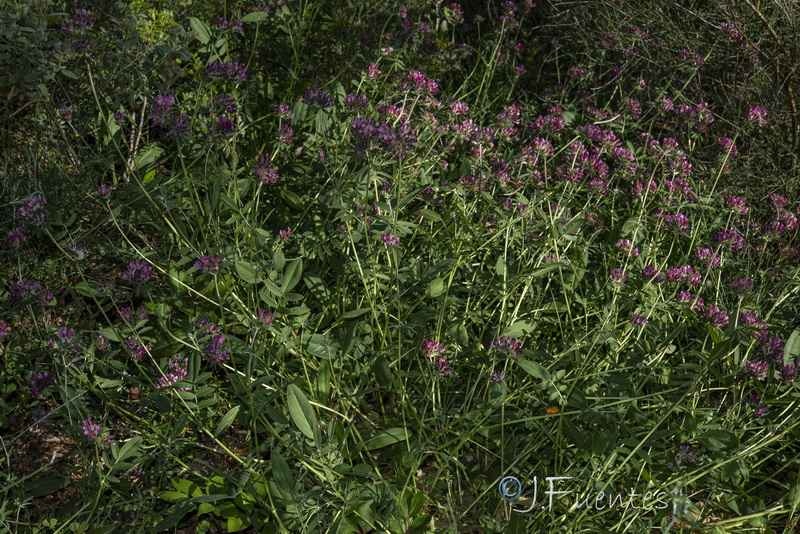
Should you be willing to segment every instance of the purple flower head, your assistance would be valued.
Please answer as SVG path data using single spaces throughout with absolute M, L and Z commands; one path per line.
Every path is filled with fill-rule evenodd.
M 131 335 L 126 338 L 124 343 L 132 358 L 137 361 L 142 361 L 148 354 L 151 350 L 151 346 L 148 344 L 144 344 L 135 335 Z
M 75 111 L 74 107 L 70 106 L 69 107 L 65 107 L 58 110 L 58 113 L 61 118 L 67 121 L 71 120 Z
M 292 227 L 288 227 L 284 230 L 279 230 L 279 237 L 283 240 L 287 240 L 290 236 L 292 231 Z
M 370 79 L 375 79 L 381 74 L 381 70 L 375 65 L 374 64 L 370 64 L 368 68 L 368 70 L 367 74 Z
M 656 283 L 663 283 L 665 280 L 664 274 L 659 271 L 654 265 L 648 265 L 643 269 L 642 273 L 642 277 L 646 280 L 652 280 Z
M 88 249 L 83 245 L 77 242 L 72 242 L 65 248 L 75 254 L 75 260 L 79 261 L 87 258 L 89 255 Z
M 259 308 L 257 316 L 257 321 L 261 323 L 263 326 L 267 327 L 272 324 L 274 320 L 274 316 L 270 313 L 266 312 L 263 308 Z
M 469 112 L 470 106 L 464 102 L 458 101 L 450 104 L 449 108 L 450 112 L 453 116 L 458 117 L 465 115 Z
M 738 150 L 733 140 L 727 137 L 720 136 L 717 141 L 722 146 L 723 150 L 728 156 L 731 160 L 738 156 Z
M 29 228 L 36 228 L 42 226 L 45 220 L 47 213 L 45 206 L 48 203 L 45 197 L 34 196 L 23 205 L 17 209 L 16 216 L 16 220 L 21 220 L 23 224 Z
M 500 370 L 501 371 L 497 371 L 491 375 L 491 382 L 494 383 L 498 383 L 502 382 L 506 380 L 506 375 L 504 371 Z
M 631 240 L 626 239 L 620 239 L 614 246 L 621 251 L 627 252 L 633 257 L 638 257 L 640 254 L 639 247 L 633 247 Z
M 168 110 L 175 104 L 175 96 L 160 94 L 154 97 L 153 102 L 152 110 L 148 117 L 154 125 L 158 126 L 166 123 Z
M 55 383 L 55 378 L 46 371 L 41 372 L 35 371 L 28 382 L 28 388 L 32 397 L 35 398 L 47 388 Z
M 101 430 L 100 426 L 92 422 L 92 418 L 90 417 L 84 420 L 82 426 L 83 430 L 83 434 L 89 441 L 96 439 L 99 435 Z
M 622 284 L 626 281 L 628 277 L 628 273 L 621 269 L 612 269 L 610 274 L 611 284 Z
M 190 117 L 186 114 L 178 114 L 170 117 L 167 126 L 167 137 L 175 139 L 186 138 L 191 132 Z
M 226 79 L 230 82 L 236 85 L 242 84 L 246 79 L 246 71 L 245 67 L 235 62 L 224 62 L 214 61 L 207 66 L 204 70 L 204 75 L 212 79 Z
M 280 143 L 287 145 L 291 145 L 294 140 L 294 132 L 291 126 L 287 124 L 281 124 L 278 134 L 278 139 Z
M 61 29 L 64 33 L 81 32 L 93 27 L 93 22 L 91 13 L 83 9 L 76 9 L 73 17 L 64 20 L 61 25 Z
M 278 174 L 272 163 L 269 154 L 262 154 L 259 158 L 258 162 L 254 168 L 250 171 L 263 183 L 276 183 L 278 178 Z
M 684 214 L 678 213 L 677 214 L 664 216 L 664 220 L 671 226 L 676 230 L 681 233 L 688 233 L 691 229 L 691 224 L 688 218 Z
M 751 293 L 754 286 L 754 282 L 746 279 L 742 278 L 736 280 L 731 283 L 735 291 L 740 294 L 747 294 Z
M 694 270 L 688 264 L 680 267 L 668 267 L 666 276 L 668 282 L 682 282 L 689 283 L 694 286 L 698 286 L 702 278 L 702 274 L 699 272 Z
M 797 374 L 797 368 L 795 364 L 790 364 L 783 366 L 780 371 L 781 379 L 785 382 L 792 382 L 795 378 Z
M 451 365 L 447 359 L 443 357 L 435 359 L 435 364 L 437 368 L 438 373 L 442 376 L 448 376 L 452 374 L 452 369 Z
M 761 418 L 762 417 L 766 415 L 769 411 L 769 407 L 765 406 L 759 406 L 755 408 L 753 415 L 755 419 Z
M 143 260 L 134 260 L 128 264 L 127 271 L 122 275 L 122 279 L 130 282 L 137 287 L 147 283 L 153 275 L 153 270 L 150 264 Z
M 745 374 L 752 374 L 755 378 L 759 380 L 763 380 L 767 377 L 768 373 L 769 363 L 765 361 L 751 361 L 749 360 L 744 362 L 744 370 L 743 368 Z
M 501 336 L 492 342 L 491 347 L 499 353 L 507 357 L 512 357 L 516 358 L 520 356 L 522 351 L 522 344 L 518 339 L 505 336 Z
M 643 326 L 647 324 L 648 320 L 646 315 L 633 315 L 630 320 L 632 324 L 639 326 Z
M 294 118 L 294 114 L 289 106 L 285 103 L 281 103 L 273 108 L 273 113 L 278 116 L 282 120 L 290 120 Z
M 199 332 L 197 335 L 201 337 L 206 335 L 211 334 L 217 333 L 221 331 L 221 327 L 215 323 L 208 317 L 202 317 L 198 322 L 197 328 Z
M 206 343 L 204 350 L 204 358 L 214 364 L 219 364 L 229 360 L 231 355 L 231 350 L 222 348 L 225 341 L 225 337 L 219 333 Z
M 745 215 L 748 213 L 749 209 L 745 201 L 740 198 L 736 196 L 731 196 L 725 199 L 726 207 L 735 213 L 739 215 Z
M 215 275 L 218 271 L 220 267 L 221 257 L 219 256 L 207 255 L 202 257 L 194 263 L 195 268 L 204 273 Z
M 754 107 L 749 110 L 748 117 L 748 121 L 752 124 L 759 126 L 764 126 L 769 122 L 766 118 L 767 113 L 765 108 L 761 107 Z
M 312 86 L 306 88 L 302 101 L 309 106 L 314 106 L 322 109 L 333 107 L 333 101 L 330 95 L 326 91 L 318 89 Z
M 446 350 L 446 346 L 442 343 L 437 342 L 432 339 L 428 339 L 423 342 L 422 347 L 422 351 L 423 355 L 433 358 L 436 358 L 442 356 Z
M 98 190 L 98 194 L 101 198 L 106 199 L 110 197 L 112 190 L 113 192 L 114 186 L 111 184 L 102 184 Z
M 399 244 L 400 238 L 396 236 L 390 232 L 386 231 L 380 236 L 386 247 L 393 247 Z
M 348 94 L 344 100 L 344 105 L 346 109 L 351 110 L 365 110 L 368 106 L 368 100 L 366 96 L 362 94 Z
M 28 280 L 24 280 L 11 286 L 8 291 L 9 295 L 9 300 L 13 303 L 37 303 L 43 306 L 49 304 L 53 299 L 53 295 L 50 291 L 44 290 L 38 282 Z
M 8 232 L 8 239 L 6 242 L 6 247 L 13 249 L 17 248 L 23 243 L 32 237 L 31 231 L 28 227 L 24 226 L 18 226 L 13 230 Z
M 233 122 L 228 118 L 223 116 L 219 116 L 216 120 L 216 124 L 214 130 L 217 136 L 226 137 L 232 135 L 235 129 Z
M 729 317 L 726 311 L 721 309 L 714 305 L 710 305 L 706 310 L 705 314 L 709 319 L 711 325 L 718 328 L 726 327 L 729 321 Z
M 694 299 L 694 297 L 691 292 L 687 291 L 679 291 L 676 300 L 679 304 L 686 306 L 692 303 Z
M 770 333 L 766 333 L 760 337 L 759 356 L 768 363 L 779 363 L 783 361 L 784 351 L 784 345 L 779 337 Z
M 173 385 L 178 382 L 186 379 L 188 375 L 188 358 L 177 355 L 170 358 L 163 376 L 158 379 L 156 383 L 156 388 L 162 388 Z M 190 388 L 185 388 L 183 389 L 187 390 Z
M 704 247 L 700 247 L 696 253 L 696 258 L 702 262 L 705 266 L 711 269 L 719 268 L 721 260 L 719 256 L 715 253 L 709 249 Z
M 11 330 L 9 326 L 5 321 L 1 320 L 0 321 L 0 341 L 1 343 L 3 339 L 7 338 Z

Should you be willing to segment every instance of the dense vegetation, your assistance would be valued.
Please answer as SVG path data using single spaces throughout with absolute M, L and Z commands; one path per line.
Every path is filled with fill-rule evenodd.
M 793 532 L 800 516 L 800 459 L 798 177 L 797 40 L 800 8 L 789 2 L 504 1 L 481 4 L 415 0 L 401 3 L 295 0 L 210 2 L 17 0 L 0 5 L 1 248 L 0 253 L 0 532 Z

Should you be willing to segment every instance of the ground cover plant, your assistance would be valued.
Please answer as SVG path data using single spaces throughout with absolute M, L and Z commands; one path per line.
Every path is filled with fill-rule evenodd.
M 681 40 L 666 9 L 646 19 L 640 5 L 503 2 L 478 4 L 414 1 L 396 5 L 359 2 L 61 3 L 44 0 L 4 4 L 0 46 L 3 156 L 0 346 L 1 530 L 11 532 L 794 532 L 800 503 L 797 362 L 800 352 L 797 189 L 791 93 L 768 105 L 769 77 L 761 75 L 729 80 L 699 61 L 664 77 L 670 61 L 649 48 L 656 38 Z M 683 6 L 684 29 L 716 25 L 731 40 L 731 7 Z M 766 12 L 754 5 L 766 27 L 743 21 L 752 43 L 794 21 L 794 11 Z M 770 168 L 776 173 L 755 184 L 753 176 Z

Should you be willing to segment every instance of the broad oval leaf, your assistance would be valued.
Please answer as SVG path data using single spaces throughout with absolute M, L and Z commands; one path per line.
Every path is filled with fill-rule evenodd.
M 214 434 L 215 438 L 219 436 L 232 424 L 236 417 L 241 406 L 237 405 L 226 413 L 221 419 L 216 428 Z

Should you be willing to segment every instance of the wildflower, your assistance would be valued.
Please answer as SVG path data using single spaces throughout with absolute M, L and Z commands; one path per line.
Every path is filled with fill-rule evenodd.
M 795 378 L 797 374 L 797 368 L 795 364 L 790 364 L 783 366 L 780 371 L 781 379 L 785 382 L 792 382 Z
M 709 249 L 704 247 L 701 247 L 697 250 L 696 255 L 697 259 L 704 263 L 707 267 L 711 269 L 718 268 L 720 265 L 720 257 Z
M 111 193 L 114 188 L 114 186 L 110 184 L 104 184 L 102 185 L 101 185 L 97 192 L 100 197 L 104 199 L 108 199 L 110 197 Z
M 198 321 L 198 325 L 197 327 L 200 331 L 198 335 L 201 337 L 212 333 L 216 333 L 221 331 L 221 327 L 213 322 L 209 317 L 203 317 Z
M 11 330 L 9 326 L 5 321 L 1 320 L 0 321 L 0 341 L 1 343 L 3 339 L 7 338 Z
M 47 213 L 45 206 L 48 203 L 45 197 L 34 196 L 29 200 L 24 205 L 17 209 L 16 216 L 16 220 L 21 220 L 24 225 L 29 228 L 36 228 L 42 226 L 45 220 Z
M 465 115 L 469 112 L 470 106 L 464 102 L 458 101 L 450 104 L 449 108 L 450 112 L 453 116 L 458 117 Z
M 55 383 L 55 378 L 46 371 L 35 371 L 28 382 L 28 388 L 32 397 L 35 398 L 46 389 Z
M 8 289 L 9 299 L 12 303 L 28 303 L 34 301 L 41 305 L 47 305 L 52 301 L 53 295 L 50 291 L 44 290 L 38 282 L 27 280 L 22 281 L 13 285 Z
M 446 350 L 446 346 L 442 343 L 437 342 L 432 339 L 428 339 L 423 342 L 422 347 L 422 353 L 426 356 L 433 358 L 443 355 Z
M 668 282 L 684 282 L 689 283 L 694 286 L 698 286 L 702 278 L 702 274 L 699 272 L 694 270 L 688 264 L 680 267 L 668 267 L 666 277 Z
M 662 96 L 662 111 L 666 112 L 670 112 L 675 110 L 673 101 L 665 96 Z
M 195 268 L 204 273 L 215 275 L 218 271 L 220 266 L 221 258 L 220 256 L 209 256 L 207 255 L 202 257 L 194 263 Z
M 679 304 L 683 305 L 687 305 L 691 303 L 694 299 L 692 293 L 688 291 L 680 291 L 677 295 L 676 300 Z
M 190 119 L 187 114 L 178 114 L 180 115 L 175 115 L 169 118 L 167 129 L 167 137 L 178 139 L 188 136 L 191 132 Z
M 654 265 L 648 265 L 643 269 L 642 273 L 642 277 L 647 280 L 652 280 L 656 283 L 663 283 L 665 279 L 664 274 L 659 271 Z
M 784 345 L 778 336 L 768 333 L 766 333 L 760 337 L 759 356 L 768 363 L 778 363 L 782 361 L 784 353 Z
M 61 30 L 65 33 L 82 32 L 93 27 L 93 22 L 91 14 L 89 11 L 82 9 L 76 9 L 73 17 L 64 20 L 61 25 Z
M 272 324 L 274 320 L 274 316 L 270 313 L 266 312 L 263 308 L 259 308 L 257 315 L 257 319 L 263 326 L 267 327 Z
M 291 126 L 287 124 L 282 124 L 279 129 L 278 135 L 278 139 L 280 143 L 287 145 L 291 145 L 294 140 L 294 132 Z
M 633 257 L 638 257 L 640 254 L 639 248 L 633 246 L 630 240 L 626 239 L 623 239 L 618 241 L 615 245 L 616 248 L 622 251 L 627 252 Z
M 223 349 L 222 347 L 225 341 L 225 337 L 219 333 L 206 343 L 204 350 L 204 358 L 214 364 L 218 364 L 230 359 L 231 353 L 230 349 Z
M 375 79 L 381 74 L 381 70 L 375 65 L 374 64 L 370 64 L 368 68 L 368 77 L 371 79 Z
M 288 227 L 284 230 L 279 230 L 279 237 L 284 240 L 288 239 L 290 236 L 292 231 L 291 227 Z
M 647 316 L 645 315 L 633 315 L 630 320 L 632 324 L 639 326 L 645 326 L 648 322 Z
M 765 334 L 768 328 L 768 324 L 764 320 L 760 318 L 757 312 L 745 311 L 740 315 L 740 322 L 744 325 L 757 330 L 754 334 L 759 339 Z
M 751 361 L 749 360 L 744 362 L 744 370 L 745 374 L 752 374 L 756 379 L 763 380 L 767 377 L 768 373 L 768 368 L 769 364 L 765 361 Z
M 753 394 L 751 394 L 746 397 L 745 401 L 749 406 L 754 407 L 758 406 L 760 404 L 760 400 L 761 400 L 760 396 Z
M 754 286 L 754 282 L 743 278 L 732 281 L 732 285 L 735 291 L 741 295 L 751 293 Z
M 231 96 L 227 94 L 217 94 L 212 97 L 215 104 L 219 106 L 224 112 L 229 113 L 235 113 L 238 109 L 238 104 L 236 100 Z
M 737 252 L 743 248 L 744 240 L 740 235 L 733 230 L 719 230 L 714 234 L 714 239 L 717 243 L 725 245 L 733 252 Z
M 636 118 L 640 116 L 642 112 L 641 104 L 636 100 L 629 97 L 623 98 L 623 102 L 628 109 L 628 111 L 633 118 Z
M 302 101 L 309 106 L 315 106 L 322 109 L 332 107 L 333 103 L 332 99 L 326 91 L 318 89 L 312 86 L 306 88 Z
M 165 371 L 163 376 L 158 379 L 156 383 L 156 388 L 161 388 L 173 385 L 178 382 L 186 379 L 188 372 L 188 358 L 175 355 L 170 359 L 167 365 L 167 371 Z M 190 388 L 182 388 L 186 390 Z
M 765 406 L 762 405 L 755 408 L 753 415 L 755 419 L 765 416 L 769 411 L 769 407 Z
M 663 218 L 669 224 L 676 230 L 681 233 L 688 233 L 691 229 L 691 224 L 689 220 L 685 215 L 680 213 L 672 215 L 668 215 Z
M 463 12 L 460 4 L 456 3 L 452 3 L 450 6 L 445 8 L 445 13 L 450 15 L 450 17 L 455 24 L 460 24 L 464 22 Z
M 71 120 L 73 116 L 75 110 L 74 107 L 70 106 L 69 107 L 65 107 L 58 110 L 58 113 L 61 118 L 67 121 Z
M 769 122 L 766 118 L 766 110 L 762 107 L 754 107 L 749 110 L 748 117 L 748 121 L 752 124 L 759 126 L 764 126 Z
M 216 120 L 215 132 L 218 136 L 225 137 L 232 135 L 234 132 L 235 127 L 232 121 L 228 118 L 223 116 L 219 116 Z
M 612 285 L 613 284 L 622 284 L 626 281 L 628 277 L 628 273 L 621 269 L 612 269 L 610 275 Z
M 166 122 L 167 112 L 175 103 L 175 97 L 171 95 L 158 94 L 153 100 L 152 110 L 148 117 L 155 126 L 163 125 Z
M 257 165 L 250 171 L 263 183 L 276 183 L 278 178 L 278 174 L 272 163 L 269 154 L 263 154 L 259 157 Z
M 706 315 L 709 319 L 711 325 L 718 328 L 722 328 L 726 326 L 729 322 L 729 318 L 727 312 L 711 304 L 706 310 Z
M 131 282 L 138 287 L 148 282 L 153 274 L 152 266 L 144 260 L 134 260 L 128 264 L 127 271 L 122 275 L 122 279 Z
M 110 345 L 107 338 L 101 334 L 96 335 L 97 346 L 98 350 L 108 350 L 110 349 Z
M 447 359 L 442 357 L 443 358 L 437 358 L 435 362 L 438 372 L 442 376 L 448 376 L 452 373 L 452 369 L 451 365 Z
M 228 62 L 222 63 L 218 61 L 212 61 L 204 70 L 204 74 L 210 78 L 215 79 L 220 79 L 224 78 L 238 86 L 246 80 L 246 70 L 244 66 L 242 66 L 235 62 Z
M 151 346 L 148 344 L 143 344 L 135 335 L 131 335 L 126 338 L 124 343 L 134 361 L 141 361 L 146 357 L 151 350 Z
M 494 341 L 491 345 L 491 347 L 502 355 L 516 358 L 520 356 L 522 351 L 522 344 L 518 339 L 505 336 L 501 336 Z
M 92 418 L 90 417 L 83 421 L 83 434 L 89 441 L 93 440 L 99 436 L 101 429 L 99 425 L 92 423 Z
M 506 375 L 504 371 L 501 370 L 496 372 L 491 375 L 491 382 L 495 383 L 499 383 L 505 381 L 506 379 Z
M 351 110 L 363 110 L 367 109 L 368 105 L 368 100 L 366 96 L 362 94 L 348 94 L 344 100 L 344 105 L 346 109 Z
M 285 103 L 281 103 L 273 108 L 273 113 L 278 116 L 282 120 L 289 120 L 294 118 L 294 115 L 289 106 Z
M 396 246 L 400 241 L 400 237 L 396 236 L 390 232 L 386 231 L 381 236 L 382 241 L 383 241 L 385 246 L 390 247 Z
M 22 243 L 26 241 L 32 237 L 30 230 L 25 226 L 18 226 L 13 230 L 8 232 L 9 239 L 5 242 L 7 247 L 13 249 L 18 248 Z
M 729 138 L 721 136 L 717 140 L 730 159 L 735 159 L 738 155 L 738 150 L 733 140 Z
M 83 245 L 77 242 L 69 243 L 66 248 L 75 254 L 75 260 L 80 261 L 87 258 L 89 255 L 88 249 Z

